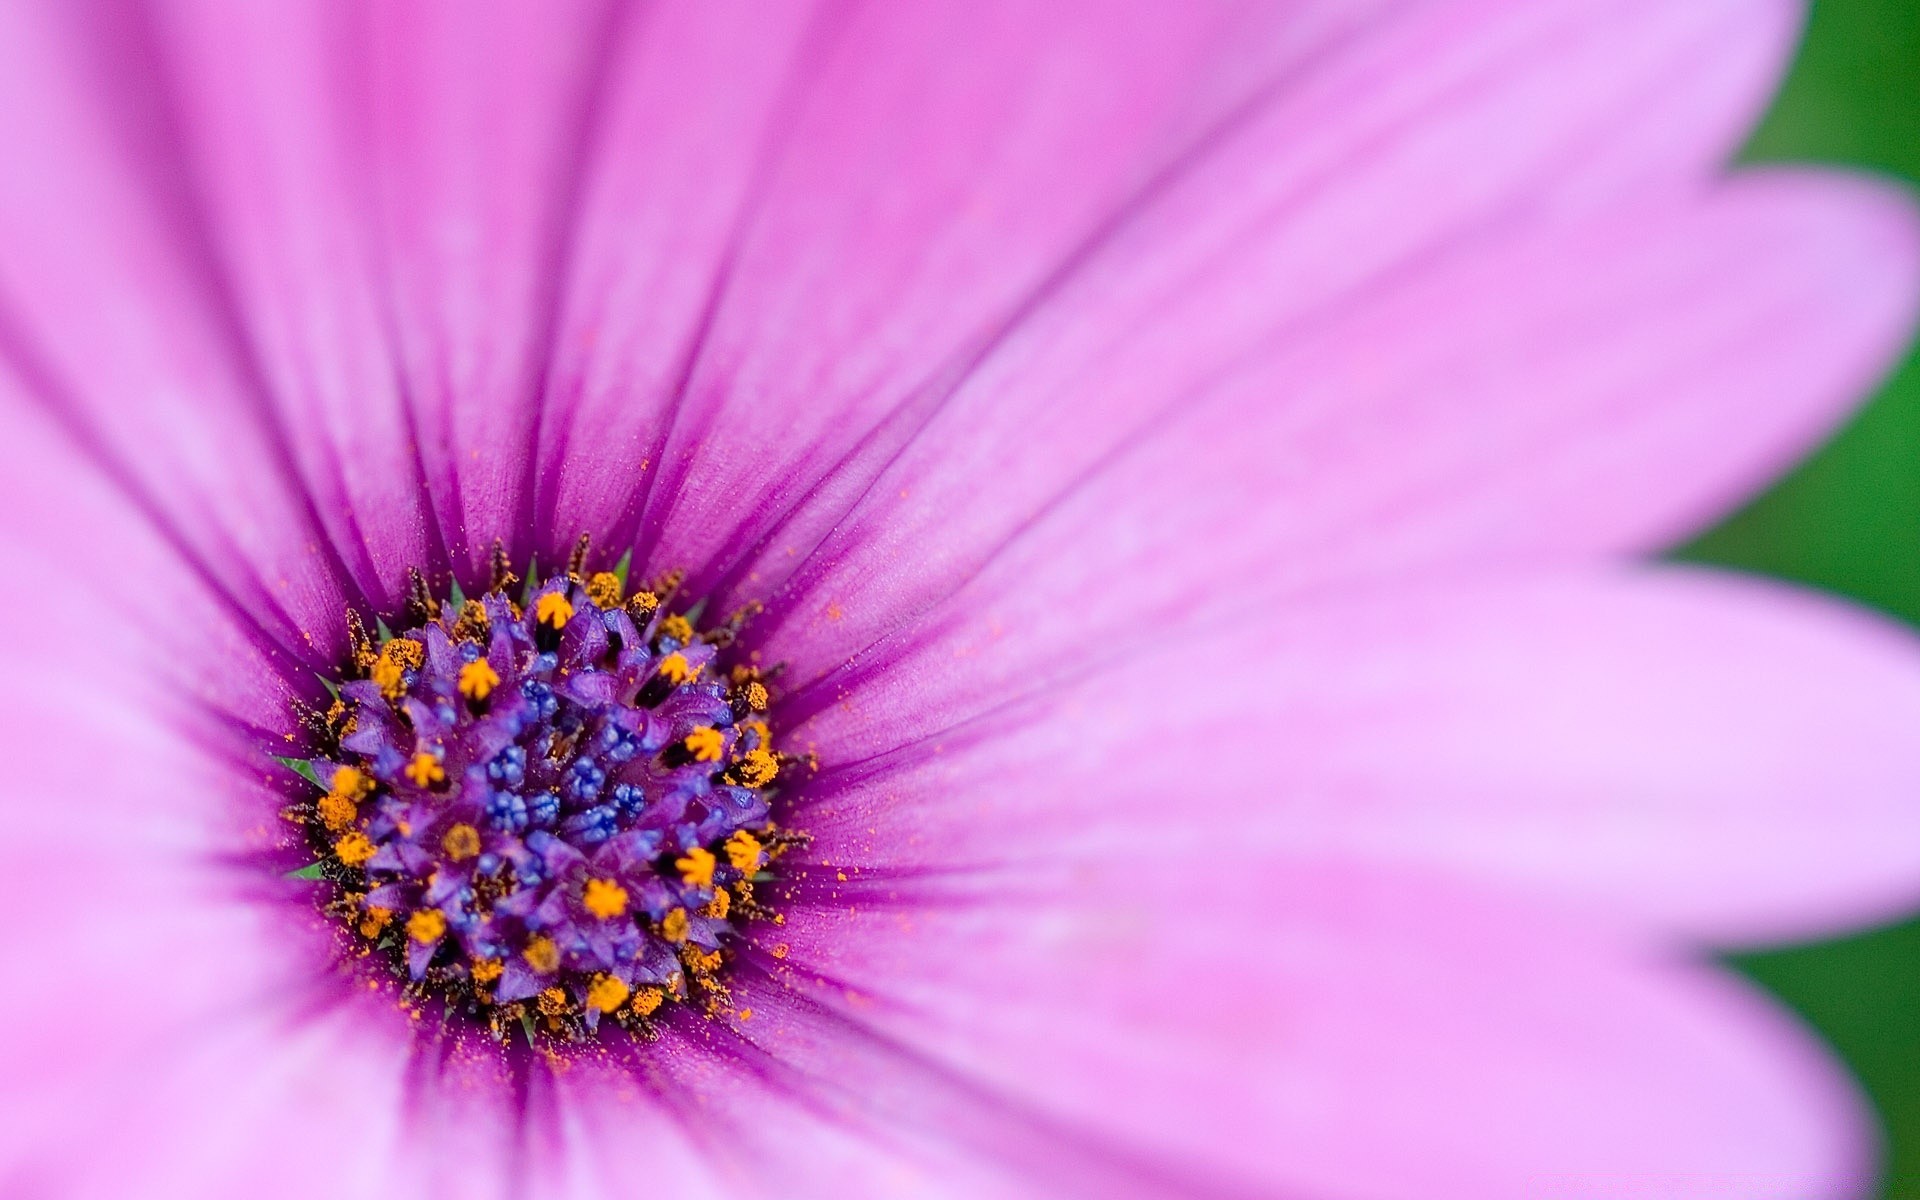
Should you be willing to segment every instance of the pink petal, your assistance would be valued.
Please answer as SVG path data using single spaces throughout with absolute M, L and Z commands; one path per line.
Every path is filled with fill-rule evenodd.
M 1149 625 L 1183 628 L 1252 594 L 1278 596 L 1447 561 L 1505 562 L 1588 557 L 1668 539 L 1802 448 L 1857 397 L 1907 332 L 1920 263 L 1909 206 L 1876 186 L 1770 171 L 1688 198 L 1654 199 L 1555 226 L 1503 225 L 1476 243 L 1457 245 L 1315 319 L 1271 331 L 1259 352 L 1226 359 L 1212 377 L 1188 380 L 1184 346 L 1214 309 L 1166 300 L 1157 325 L 1136 330 L 1141 351 L 1103 339 L 1063 377 L 1046 365 L 1064 343 L 1033 343 L 1021 368 L 983 377 L 977 404 L 949 407 L 811 558 L 776 604 L 767 656 L 796 663 L 795 686 L 814 685 L 813 705 L 858 685 L 867 663 L 993 621 L 1003 654 L 1058 664 Z
M 39 399 L 77 422 L 289 644 L 321 629 L 346 599 L 393 600 L 402 563 L 473 565 L 496 534 L 553 548 L 578 526 L 639 528 L 653 554 L 719 578 L 744 544 L 817 537 L 919 427 L 967 365 L 1027 324 L 1081 323 L 1117 277 L 1157 308 L 1166 283 L 1286 226 L 1263 261 L 1291 282 L 1220 330 L 1229 341 L 1447 239 L 1526 195 L 1570 212 L 1706 169 L 1757 107 L 1790 32 L 1788 3 L 1534 5 L 1488 0 L 1420 8 L 1278 5 L 877 5 L 866 13 L 706 4 L 447 7 L 260 6 L 182 0 L 140 19 L 113 7 L 13 6 L 0 41 L 7 112 L 0 255 L 9 359 L 31 363 Z M 1303 236 L 1315 247 L 1312 270 L 1282 261 Z
M 1597 576 L 1524 575 L 1330 592 L 1174 640 L 1149 636 L 1119 643 L 1090 665 L 1037 658 L 992 610 L 888 669 L 793 732 L 794 744 L 833 749 L 799 819 L 832 855 L 882 868 L 947 870 L 1226 836 L 1270 852 L 1433 864 L 1562 896 L 1644 925 L 1725 942 L 1802 935 L 1886 916 L 1913 902 L 1920 873 L 1920 757 L 1920 645 L 1882 621 L 1781 588 L 1672 569 Z
M 1247 857 L 1226 832 L 1210 853 L 1066 863 L 962 885 L 968 898 L 916 911 L 878 902 L 850 917 L 806 914 L 781 935 L 791 946 L 744 1037 L 811 1072 L 827 1094 L 843 1083 L 913 1134 L 926 1121 L 1024 1177 L 1034 1194 L 1325 1195 L 1385 1200 L 1409 1197 L 1858 1197 L 1870 1181 L 1860 1099 L 1803 1031 L 1745 987 L 1706 968 L 1637 956 L 1599 929 L 1413 872 Z

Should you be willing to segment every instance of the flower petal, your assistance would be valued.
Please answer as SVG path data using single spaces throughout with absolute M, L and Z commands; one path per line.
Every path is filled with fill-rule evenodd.
M 989 615 L 874 679 L 794 732 L 795 744 L 834 748 L 799 818 L 829 854 L 887 869 L 942 871 L 1108 846 L 1179 845 L 1218 835 L 1271 851 L 1429 864 L 1536 888 L 1653 927 L 1725 943 L 1802 935 L 1884 917 L 1913 902 L 1920 873 L 1920 761 L 1910 732 L 1920 725 L 1920 644 L 1885 622 L 1784 589 L 1675 568 L 1596 575 L 1523 575 L 1331 592 L 1222 623 L 1208 633 L 1159 641 L 1151 629 L 1088 666 L 1031 657 Z
M 1506 897 L 1405 871 L 1247 857 L 1224 841 L 1213 854 L 1118 857 L 959 883 L 945 905 L 862 905 L 857 916 L 797 914 L 780 936 L 791 944 L 766 993 L 804 996 L 744 1028 L 768 1052 L 864 1093 L 908 1130 L 925 1120 L 1021 1175 L 1036 1194 L 1331 1195 L 1383 1200 L 1413 1197 L 1861 1196 L 1871 1177 L 1861 1098 L 1802 1030 L 1744 986 L 1701 966 L 1643 957 L 1594 927 Z M 895 1099 L 903 1079 L 932 1080 L 907 1102 Z
M 1505 227 L 1369 291 L 1320 320 L 1278 330 L 1263 351 L 1196 382 L 1172 347 L 1192 328 L 1170 313 L 1140 338 L 1176 337 L 1151 354 L 1053 379 L 1038 361 L 985 381 L 995 398 L 942 413 L 954 423 L 912 447 L 771 607 L 784 622 L 761 649 L 793 663 L 803 706 L 830 703 L 890 656 L 923 647 L 936 657 L 991 623 L 1003 658 L 1053 663 L 1102 652 L 1141 628 L 1187 629 L 1252 595 L 1276 598 L 1449 562 L 1507 563 L 1590 557 L 1667 539 L 1808 443 L 1858 395 L 1908 329 L 1920 259 L 1910 207 L 1878 187 L 1787 172 L 1764 172 L 1686 200 L 1652 200 L 1555 227 Z M 1030 348 L 1042 360 L 1059 351 L 1055 343 Z

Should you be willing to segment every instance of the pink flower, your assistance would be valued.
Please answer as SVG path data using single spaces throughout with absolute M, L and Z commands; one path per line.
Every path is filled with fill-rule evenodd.
M 1799 8 L 1770 0 L 756 3 L 41 3 L 0 4 L 0 482 L 12 601 L 0 631 L 6 756 L 0 1189 L 10 1196 L 1262 1195 L 1347 1198 L 1856 1195 L 1872 1176 L 1870 1121 L 1851 1086 L 1803 1029 L 1704 958 L 1708 949 L 1828 930 L 1897 910 L 1920 881 L 1920 657 L 1905 634 L 1817 599 L 1693 569 L 1629 565 L 1745 495 L 1835 423 L 1902 343 L 1916 292 L 1915 220 L 1903 196 L 1825 171 L 1721 168 L 1778 75 Z M 388 647 L 350 640 L 348 613 L 403 635 Z M 558 573 L 581 532 L 593 539 L 575 582 Z M 650 606 L 629 593 L 676 567 Z

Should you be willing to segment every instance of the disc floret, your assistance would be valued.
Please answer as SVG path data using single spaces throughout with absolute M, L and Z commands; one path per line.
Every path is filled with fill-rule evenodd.
M 350 619 L 350 655 L 330 710 L 305 714 L 317 753 L 289 763 L 326 791 L 287 810 L 320 859 L 299 874 L 329 883 L 325 906 L 369 959 L 384 963 L 416 999 L 435 993 L 504 1040 L 513 1029 L 556 1040 L 592 1038 L 608 1020 L 645 1034 L 665 1004 L 701 998 L 711 1011 L 726 999 L 720 973 L 747 920 L 771 916 L 753 898 L 771 858 L 801 839 L 775 829 L 771 809 L 781 772 L 797 765 L 776 752 L 766 720 L 768 683 L 750 663 L 717 669 L 744 616 L 702 635 L 694 613 L 672 611 L 673 578 L 629 594 L 624 570 L 584 574 L 585 542 L 566 572 L 508 594 L 515 579 L 498 561 L 487 593 L 468 599 L 455 585 L 443 602 L 414 575 L 406 629 L 374 636 Z

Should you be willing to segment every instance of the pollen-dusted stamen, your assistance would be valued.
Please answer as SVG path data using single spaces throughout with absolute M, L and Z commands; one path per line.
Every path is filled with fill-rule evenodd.
M 778 761 L 772 753 L 764 749 L 755 749 L 748 752 L 733 768 L 733 774 L 744 784 L 750 787 L 760 787 L 769 784 L 777 777 L 779 770 Z
M 461 695 L 469 699 L 478 701 L 487 699 L 500 682 L 498 674 L 486 659 L 480 658 L 461 666 L 457 679 L 457 688 Z
M 338 839 L 333 845 L 334 852 L 341 862 L 350 867 L 362 866 L 373 857 L 376 851 L 371 841 L 364 835 L 358 832 L 352 832 Z
M 601 878 L 589 879 L 583 890 L 582 905 L 594 916 L 602 920 L 617 918 L 626 914 L 629 899 L 627 891 L 616 880 Z
M 685 883 L 694 887 L 708 887 L 712 885 L 717 861 L 712 853 L 701 847 L 694 847 L 675 861 L 675 866 Z
M 440 1012 L 491 1039 L 553 1044 L 612 1036 L 653 1037 L 660 1008 L 683 1003 L 716 1019 L 735 1011 L 724 976 L 752 922 L 781 919 L 753 897 L 773 858 L 805 839 L 773 829 L 774 780 L 785 766 L 762 715 L 773 702 L 762 670 L 735 648 L 754 604 L 704 630 L 674 604 L 683 578 L 675 573 L 629 589 L 626 570 L 589 572 L 584 541 L 555 576 L 529 570 L 524 591 L 496 551 L 487 592 L 432 594 L 422 573 L 409 578 L 405 628 L 353 615 L 332 707 L 296 712 L 314 744 L 301 772 L 322 791 L 284 809 L 321 861 L 294 873 L 334 889 L 318 902 L 357 951 L 349 960 L 398 976 L 410 1012 Z
M 563 628 L 571 620 L 574 610 L 572 604 L 562 592 L 548 592 L 539 597 L 534 610 L 536 622 L 556 630 Z
M 587 991 L 586 1002 L 589 1007 L 607 1013 L 615 1011 L 628 1000 L 631 991 L 630 986 L 612 974 L 602 973 L 595 976 Z
M 320 798 L 316 805 L 319 816 L 328 830 L 338 832 L 346 830 L 352 823 L 356 814 L 354 802 L 337 792 L 330 792 Z
M 456 823 L 447 830 L 442 839 L 442 846 L 449 858 L 456 862 L 462 862 L 477 855 L 481 848 L 481 840 L 478 832 L 472 824 Z
M 690 923 L 686 909 L 675 908 L 661 921 L 661 934 L 670 943 L 679 944 L 687 939 Z
M 758 871 L 764 860 L 764 851 L 761 841 L 745 829 L 731 835 L 724 847 L 729 861 L 735 869 L 748 875 Z
M 434 943 L 445 935 L 447 928 L 446 918 L 440 911 L 433 909 L 424 909 L 415 912 L 408 918 L 407 929 L 409 937 L 416 942 L 425 943 Z
M 445 779 L 445 772 L 437 756 L 430 751 L 422 750 L 414 755 L 405 769 L 406 776 L 417 787 L 426 788 Z
M 689 732 L 684 740 L 689 754 L 695 761 L 712 762 L 717 761 L 723 756 L 725 747 L 724 735 L 716 729 L 709 727 L 701 727 Z
M 604 610 L 618 608 L 622 602 L 621 595 L 622 587 L 620 578 L 615 572 L 598 572 L 589 577 L 586 584 L 587 598 L 595 605 Z

